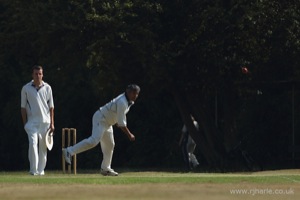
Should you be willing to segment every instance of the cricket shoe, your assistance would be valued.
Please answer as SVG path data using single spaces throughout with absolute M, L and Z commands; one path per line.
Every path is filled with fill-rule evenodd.
M 71 165 L 72 160 L 72 156 L 71 155 L 67 150 L 68 149 L 64 148 L 62 150 L 64 158 L 65 158 L 65 162 L 70 165 Z
M 43 171 L 41 172 L 39 172 L 38 175 L 40 176 L 44 176 L 45 174 L 45 172 Z
M 102 168 L 100 173 L 104 176 L 119 176 L 117 175 L 119 174 L 112 169 L 108 170 L 104 170 Z
M 38 173 L 30 172 L 29 171 L 29 175 L 36 176 L 38 175 Z

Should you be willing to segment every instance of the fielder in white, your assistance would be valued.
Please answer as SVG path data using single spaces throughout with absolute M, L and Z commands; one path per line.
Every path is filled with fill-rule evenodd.
M 21 93 L 21 113 L 25 131 L 27 132 L 29 143 L 29 147 L 28 156 L 30 164 L 30 169 L 29 173 L 32 175 L 44 175 L 44 170 L 46 166 L 47 156 L 47 149 L 45 139 L 46 132 L 50 128 L 53 133 L 54 129 L 54 107 L 52 91 L 51 86 L 43 81 L 43 67 L 35 65 L 32 70 L 32 76 L 33 80 L 23 86 Z
M 85 139 L 73 146 L 67 147 L 69 148 L 62 149 L 65 159 L 66 163 L 71 164 L 71 159 L 73 155 L 83 152 L 96 146 L 100 142 L 103 155 L 103 160 L 101 166 L 101 174 L 105 176 L 116 176 L 119 174 L 111 168 L 111 165 L 114 147 L 115 145 L 112 126 L 116 125 L 126 134 L 130 141 L 134 141 L 135 137 L 130 131 L 127 127 L 127 123 L 126 116 L 130 108 L 134 103 L 138 96 L 140 91 L 140 87 L 134 84 L 132 84 L 127 86 L 125 93 L 121 94 L 110 102 L 105 105 L 95 112 L 93 116 L 92 123 L 92 134 L 89 138 Z
M 192 169 L 197 167 L 199 164 L 199 163 L 194 153 L 195 147 L 196 149 L 196 144 L 188 132 L 188 131 L 185 125 L 184 125 L 182 129 L 182 132 L 179 144 L 181 148 L 185 164 L 188 171 L 192 170 Z M 191 115 L 191 118 L 197 130 L 199 130 L 199 126 L 197 122 Z

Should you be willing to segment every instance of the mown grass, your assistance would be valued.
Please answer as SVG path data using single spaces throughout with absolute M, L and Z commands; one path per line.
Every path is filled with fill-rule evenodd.
M 48 184 L 106 184 L 110 185 L 123 184 L 132 184 L 155 183 L 222 183 L 258 183 L 263 184 L 278 183 L 283 184 L 296 183 L 300 183 L 300 174 L 265 173 L 261 174 L 257 173 L 224 173 L 226 174 L 218 173 L 185 173 L 163 172 L 148 171 L 146 172 L 123 172 L 117 177 L 105 177 L 96 172 L 90 172 L 84 171 L 75 175 L 63 174 L 57 171 L 48 171 L 45 176 L 31 176 L 24 172 L 0 172 L 0 183 L 13 183 Z

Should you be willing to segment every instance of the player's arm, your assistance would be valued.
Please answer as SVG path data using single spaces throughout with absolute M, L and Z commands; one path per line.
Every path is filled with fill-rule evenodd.
M 24 127 L 27 121 L 27 114 L 26 109 L 21 107 L 21 114 Z
M 126 126 L 117 126 L 126 134 L 130 141 L 134 141 L 135 139 L 135 137 Z
M 130 131 L 127 127 L 126 112 L 126 104 L 125 104 L 121 102 L 119 102 L 121 103 L 117 105 L 117 124 L 116 124 L 122 131 L 123 132 L 126 134 L 130 141 L 134 141 L 135 139 L 135 137 Z
M 50 108 L 50 128 L 53 133 L 55 128 L 54 125 L 54 108 Z
M 48 103 L 50 114 L 50 128 L 53 133 L 55 128 L 54 123 L 54 103 L 53 98 L 52 89 L 53 88 L 49 87 L 49 91 L 48 95 L 49 95 Z
M 26 124 L 28 119 L 27 118 L 26 103 L 27 105 L 27 97 L 25 89 L 25 87 L 23 87 L 21 91 L 21 113 L 23 124 L 24 127 L 25 125 Z

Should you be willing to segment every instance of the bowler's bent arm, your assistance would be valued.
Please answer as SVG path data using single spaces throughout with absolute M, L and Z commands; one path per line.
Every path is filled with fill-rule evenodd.
M 129 130 L 126 126 L 119 126 L 120 129 L 126 134 L 130 141 L 134 141 L 135 139 L 135 137 Z

